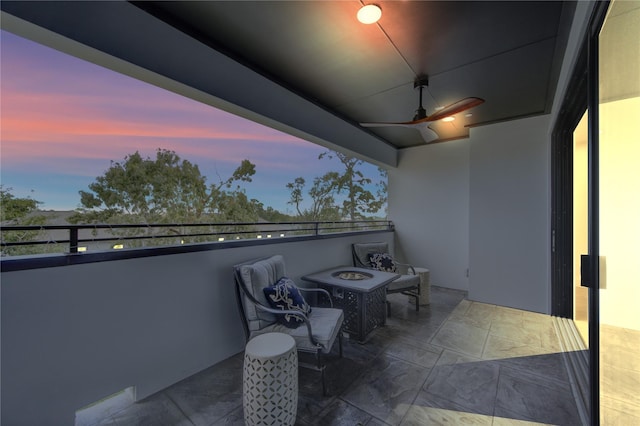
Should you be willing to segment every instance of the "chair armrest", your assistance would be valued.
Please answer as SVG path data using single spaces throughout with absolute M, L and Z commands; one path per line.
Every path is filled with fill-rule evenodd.
M 402 263 L 395 261 L 395 264 L 401 266 L 405 267 L 413 275 L 417 275 L 413 266 L 409 264 L 403 263 Z
M 313 346 L 319 347 L 323 346 L 314 339 L 312 332 L 311 325 L 306 315 L 302 311 L 296 310 L 282 310 L 270 308 L 258 303 L 254 304 L 258 309 L 277 315 L 283 315 L 288 314 L 296 316 L 302 318 L 308 332 L 308 337 Z
M 306 292 L 316 292 L 321 293 L 326 295 L 330 303 L 330 307 L 333 307 L 333 302 L 330 294 L 327 290 L 319 288 L 308 288 L 298 287 L 299 290 Z

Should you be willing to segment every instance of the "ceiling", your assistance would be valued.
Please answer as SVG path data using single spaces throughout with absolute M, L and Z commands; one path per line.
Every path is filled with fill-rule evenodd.
M 376 1 L 384 13 L 378 24 L 364 25 L 355 20 L 362 1 L 241 1 L 145 2 L 135 4 L 205 43 L 222 51 L 262 74 L 352 122 L 410 121 L 418 105 L 418 90 L 414 88 L 414 79 L 420 75 L 428 75 L 429 84 L 423 98 L 423 104 L 429 115 L 437 108 L 471 96 L 483 98 L 485 103 L 455 116 L 455 121 L 447 123 L 439 121 L 431 125 L 443 141 L 468 136 L 469 127 L 550 112 L 574 4 L 557 1 L 528 2 L 524 1 Z M 367 129 L 399 149 L 424 144 L 417 129 L 396 127 L 377 127 Z
M 549 113 L 576 3 L 555 1 L 376 1 L 384 13 L 377 24 L 365 25 L 358 22 L 355 15 L 364 2 L 352 0 L 334 1 L 9 1 L 0 2 L 3 14 L 2 26 L 18 34 L 230 111 L 332 148 L 332 144 L 381 163 L 396 165 L 398 149 L 425 144 L 417 130 L 399 127 L 361 127 L 360 122 L 411 121 L 419 103 L 414 81 L 418 75 L 428 75 L 429 83 L 422 100 L 427 113 L 472 95 L 486 102 L 455 116 L 455 122 L 433 122 L 432 126 L 442 141 L 466 137 L 470 127 L 530 116 Z M 153 71 L 144 76 L 132 68 Z

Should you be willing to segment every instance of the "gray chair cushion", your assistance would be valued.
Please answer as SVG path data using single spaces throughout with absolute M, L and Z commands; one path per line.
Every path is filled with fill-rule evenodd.
M 276 255 L 269 258 L 265 259 L 249 264 L 241 265 L 239 271 L 241 277 L 247 288 L 258 301 L 265 306 L 269 306 L 268 302 L 264 294 L 264 288 L 277 282 L 281 277 L 286 276 L 283 256 Z M 258 310 L 252 302 L 245 296 L 243 296 L 243 305 L 248 325 L 250 331 L 261 329 L 271 324 L 276 321 L 275 315 Z
M 373 242 L 371 243 L 361 243 L 353 244 L 353 256 L 354 266 L 359 267 L 372 269 L 369 263 L 369 254 L 376 253 L 389 253 L 388 244 L 383 242 Z
M 312 312 L 308 316 L 312 328 L 313 336 L 319 343 L 323 345 L 322 353 L 328 353 L 333 345 L 343 323 L 344 315 L 342 309 L 314 307 Z M 269 332 L 279 332 L 287 334 L 293 337 L 299 350 L 315 352 L 316 348 L 312 346 L 308 338 L 308 333 L 306 325 L 302 325 L 294 329 L 289 328 L 279 323 L 274 323 L 264 328 L 251 332 L 250 338 Z
M 387 292 L 391 293 L 415 289 L 420 283 L 420 277 L 417 275 L 401 275 L 401 276 L 389 284 L 387 288 Z

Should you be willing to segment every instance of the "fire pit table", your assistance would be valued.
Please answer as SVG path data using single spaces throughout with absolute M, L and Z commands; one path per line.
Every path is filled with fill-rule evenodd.
M 386 286 L 401 275 L 398 274 L 348 266 L 341 266 L 301 277 L 303 280 L 311 282 L 328 291 L 332 296 L 334 307 L 342 309 L 344 313 L 343 331 L 349 334 L 349 338 L 355 338 L 359 343 L 364 343 L 372 331 L 386 323 Z M 328 303 L 319 299 L 319 303 Z

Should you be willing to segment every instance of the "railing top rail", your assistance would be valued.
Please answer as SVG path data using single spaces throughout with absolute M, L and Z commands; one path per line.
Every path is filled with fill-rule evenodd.
M 393 222 L 389 220 L 367 220 L 363 221 L 340 221 L 262 222 L 197 224 L 132 224 L 110 225 L 106 224 L 7 226 L 0 227 L 0 270 L 4 272 L 142 257 L 268 244 L 273 244 L 314 239 L 336 238 L 346 235 L 357 235 L 364 233 L 394 232 Z M 208 225 L 214 225 L 209 229 L 201 229 Z M 93 231 L 89 237 L 85 234 L 89 231 Z M 174 226 L 180 229 L 166 229 Z
M 189 227 L 196 227 L 209 226 L 213 227 L 277 225 L 303 225 L 342 224 L 383 224 L 390 225 L 391 220 L 357 220 L 355 221 L 295 221 L 273 222 L 212 222 L 190 223 L 150 223 L 128 224 L 107 224 L 103 223 L 97 224 L 79 224 L 57 225 L 1 225 L 0 229 L 7 231 L 57 230 L 86 229 L 110 229 L 145 228 Z

